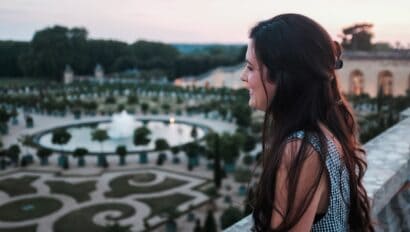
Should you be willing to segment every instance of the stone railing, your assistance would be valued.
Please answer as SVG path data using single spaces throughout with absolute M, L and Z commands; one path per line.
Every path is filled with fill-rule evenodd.
M 364 145 L 367 155 L 368 168 L 364 178 L 364 184 L 372 203 L 372 215 L 377 224 L 377 231 L 410 231 L 410 188 L 409 184 L 410 176 L 410 107 L 402 112 L 400 116 L 401 121 L 385 131 Z M 252 227 L 253 221 L 250 215 L 242 219 L 224 231 L 229 232 L 242 232 L 249 231 Z

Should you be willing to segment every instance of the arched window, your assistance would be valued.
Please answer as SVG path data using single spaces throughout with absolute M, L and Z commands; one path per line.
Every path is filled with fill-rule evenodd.
M 385 71 L 381 71 L 378 76 L 378 92 L 386 96 L 392 96 L 393 94 L 393 73 L 387 70 L 383 70 Z
M 359 70 L 356 69 L 350 73 L 349 82 L 349 94 L 354 95 L 360 95 L 364 93 L 364 78 L 363 73 Z
M 410 93 L 410 75 L 409 73 L 408 80 L 408 85 L 407 89 Z

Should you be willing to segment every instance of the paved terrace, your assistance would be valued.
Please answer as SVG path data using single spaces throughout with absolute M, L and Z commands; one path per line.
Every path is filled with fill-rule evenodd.
M 377 219 L 379 224 L 377 231 L 410 231 L 410 157 L 410 108 L 402 112 L 401 121 L 364 145 L 365 150 L 367 151 L 368 163 L 368 169 L 364 177 L 364 184 L 369 196 L 372 200 L 372 216 Z M 224 231 L 228 232 L 243 232 L 250 231 L 253 223 L 251 216 L 249 215 L 238 222 Z

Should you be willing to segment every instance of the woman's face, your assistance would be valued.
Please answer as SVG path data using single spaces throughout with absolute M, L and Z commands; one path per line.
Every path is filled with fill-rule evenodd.
M 241 79 L 244 82 L 245 86 L 249 91 L 250 98 L 248 103 L 251 108 L 259 110 L 265 111 L 273 98 L 276 86 L 275 84 L 267 80 L 267 67 L 263 64 L 261 62 L 259 67 L 255 54 L 253 41 L 249 39 L 246 55 L 246 66 L 242 74 Z M 263 84 L 265 84 L 266 90 L 268 97 L 266 95 Z

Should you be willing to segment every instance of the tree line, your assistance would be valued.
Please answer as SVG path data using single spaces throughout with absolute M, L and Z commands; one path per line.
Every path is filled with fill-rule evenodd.
M 220 46 L 209 46 L 209 52 L 201 52 L 185 54 L 180 52 L 176 47 L 165 43 L 140 40 L 130 44 L 121 41 L 111 40 L 89 39 L 87 29 L 78 27 L 70 28 L 58 25 L 37 31 L 30 42 L 10 41 L 0 41 L 0 77 L 34 77 L 48 80 L 61 81 L 63 72 L 66 65 L 70 65 L 76 75 L 93 75 L 96 64 L 102 65 L 106 73 L 119 73 L 130 70 L 148 71 L 157 75 L 166 76 L 171 80 L 181 76 L 200 74 L 218 66 L 233 65 L 243 61 L 246 48 L 226 49 Z

